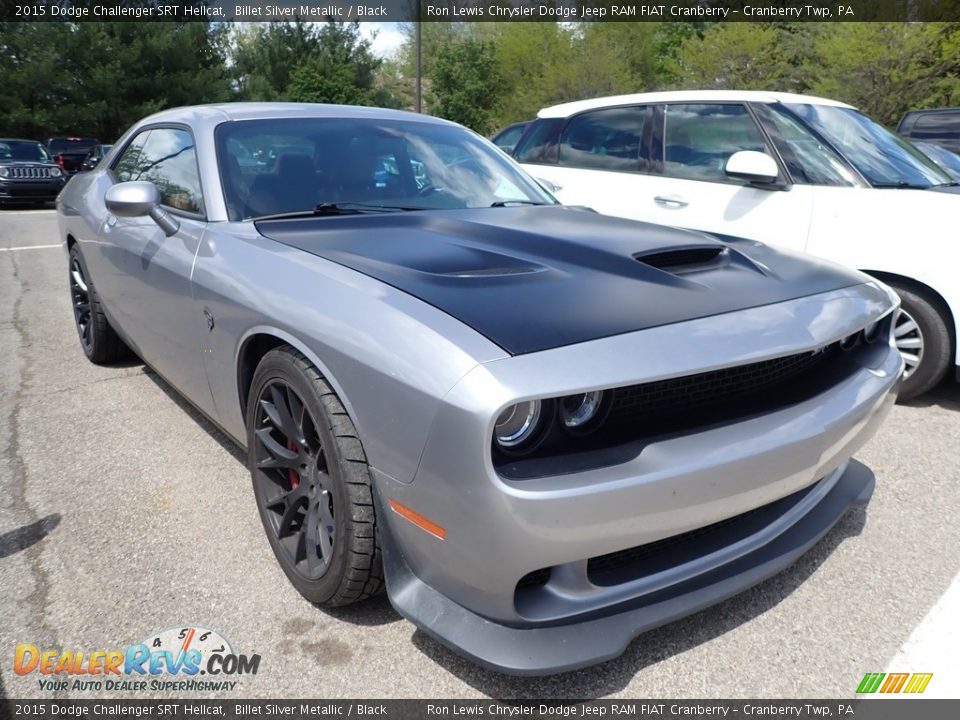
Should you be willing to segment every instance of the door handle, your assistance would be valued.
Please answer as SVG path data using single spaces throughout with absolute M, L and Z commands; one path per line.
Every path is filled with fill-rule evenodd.
M 689 203 L 687 200 L 680 196 L 676 195 L 667 195 L 665 196 L 655 196 L 653 201 L 657 204 L 672 209 L 680 209 L 686 207 Z

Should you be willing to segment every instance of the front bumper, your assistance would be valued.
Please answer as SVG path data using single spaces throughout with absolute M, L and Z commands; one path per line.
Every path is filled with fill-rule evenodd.
M 638 633 L 717 602 L 784 568 L 820 538 L 850 507 L 869 499 L 873 475 L 850 459 L 873 434 L 892 406 L 903 363 L 892 343 L 878 343 L 866 362 L 819 394 L 772 411 L 649 441 L 638 454 L 612 465 L 519 481 L 499 476 L 490 459 L 491 421 L 506 401 L 622 386 L 820 348 L 890 312 L 895 302 L 880 286 L 868 285 L 798 300 L 489 363 L 468 374 L 443 400 L 413 483 L 400 483 L 375 469 L 390 598 L 397 610 L 440 641 L 490 667 L 509 673 L 535 674 L 568 670 L 614 657 Z M 437 539 L 386 508 L 393 499 L 448 529 L 446 539 Z M 622 554 L 630 556 L 613 578 L 598 579 L 595 565 Z M 659 544 L 680 539 L 683 548 L 662 551 Z M 527 583 L 529 576 L 546 571 L 540 583 Z
M 15 181 L 0 181 L 0 201 L 10 203 L 25 203 L 54 201 L 65 184 L 63 180 L 36 182 Z
M 865 506 L 873 493 L 875 481 L 872 471 L 853 460 L 845 467 L 835 471 L 836 476 L 822 480 L 831 486 L 817 505 L 793 526 L 768 543 L 730 563 L 677 585 L 618 607 L 614 614 L 589 618 L 573 624 L 513 627 L 493 622 L 453 602 L 419 579 L 411 570 L 391 536 L 385 537 L 383 545 L 388 594 L 395 609 L 434 639 L 487 668 L 512 675 L 541 675 L 574 670 L 620 656 L 636 635 L 708 607 L 734 595 L 787 568 L 821 539 L 850 508 Z M 383 517 L 382 500 L 379 509 Z

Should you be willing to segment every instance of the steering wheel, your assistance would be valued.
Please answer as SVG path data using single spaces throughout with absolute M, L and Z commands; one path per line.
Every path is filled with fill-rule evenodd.
M 416 196 L 419 197 L 426 197 L 435 193 L 442 192 L 443 188 L 428 184 L 422 188 L 417 191 Z

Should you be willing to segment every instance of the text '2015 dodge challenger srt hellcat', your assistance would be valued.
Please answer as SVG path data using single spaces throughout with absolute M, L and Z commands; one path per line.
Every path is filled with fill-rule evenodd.
M 120 141 L 109 162 L 73 179 L 58 200 L 59 227 L 69 258 L 69 281 L 80 344 L 92 362 L 108 362 L 132 351 L 247 451 L 256 503 L 272 550 L 294 587 L 309 600 L 334 607 L 386 590 L 393 607 L 431 636 L 482 665 L 513 674 L 543 674 L 574 669 L 617 656 L 637 634 L 727 598 L 786 567 L 821 538 L 849 508 L 868 502 L 875 477 L 851 456 L 871 437 L 894 401 L 903 363 L 890 338 L 897 295 L 866 275 L 755 243 L 640 223 L 561 205 L 488 141 L 455 124 L 434 118 L 371 108 L 284 104 L 228 104 L 167 110 L 140 121 Z

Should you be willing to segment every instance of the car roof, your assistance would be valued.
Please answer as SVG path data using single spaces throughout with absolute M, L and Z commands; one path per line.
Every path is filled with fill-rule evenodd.
M 726 101 L 772 103 L 776 102 L 825 105 L 851 108 L 847 104 L 824 98 L 798 94 L 767 91 L 711 90 L 696 90 L 694 91 L 670 91 L 620 95 L 570 102 L 542 109 L 537 116 L 541 118 L 556 118 L 567 117 L 588 110 L 624 105 L 652 103 L 686 101 L 693 102 L 707 102 Z
M 4 143 L 11 142 L 19 142 L 34 143 L 38 144 L 43 145 L 43 143 L 39 141 L 30 139 L 18 138 L 0 138 L 0 142 Z
M 941 113 L 947 112 L 956 113 L 960 112 L 960 107 L 957 107 L 945 107 L 921 109 L 908 110 L 903 116 Z
M 436 124 L 453 125 L 449 121 L 411 112 L 372 107 L 323 104 L 276 102 L 235 102 L 179 107 L 162 111 L 143 119 L 138 125 L 158 122 L 213 123 L 258 119 L 309 118 L 344 118 L 418 121 Z

